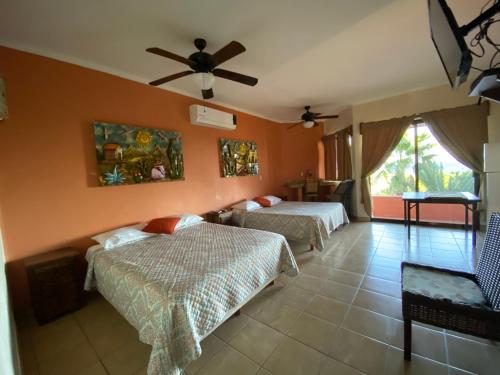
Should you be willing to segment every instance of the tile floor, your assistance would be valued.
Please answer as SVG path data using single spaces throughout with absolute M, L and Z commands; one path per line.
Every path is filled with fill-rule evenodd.
M 413 228 L 412 240 L 407 242 L 403 225 L 380 223 L 353 223 L 333 235 L 324 252 L 308 252 L 305 246 L 292 246 L 302 273 L 296 278 L 281 277 L 275 285 L 266 289 L 243 308 L 240 316 L 231 318 L 202 342 L 203 355 L 186 369 L 187 375 L 252 375 L 282 375 L 427 374 L 500 374 L 500 344 L 418 324 L 413 325 L 413 359 L 411 363 L 403 362 L 403 325 L 401 320 L 400 279 L 400 263 L 402 259 L 472 271 L 479 256 L 471 247 L 463 231 L 424 227 Z M 83 309 L 44 326 L 37 326 L 29 315 L 18 317 L 20 350 L 26 375 L 35 374 L 45 375 L 100 374 L 120 375 L 145 374 L 150 348 L 138 340 L 136 331 L 101 297 L 95 295 Z

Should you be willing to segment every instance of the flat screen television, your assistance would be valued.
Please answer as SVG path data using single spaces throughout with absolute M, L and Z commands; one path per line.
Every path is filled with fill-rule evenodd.
M 470 70 L 472 62 L 472 57 L 457 23 L 450 8 L 447 5 L 445 0 L 428 0 L 428 5 L 431 35 L 433 42 L 449 80 L 451 86 L 455 89 L 466 80 Z

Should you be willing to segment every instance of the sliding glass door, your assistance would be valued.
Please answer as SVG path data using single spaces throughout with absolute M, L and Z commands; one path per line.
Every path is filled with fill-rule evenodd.
M 403 220 L 403 205 L 401 199 L 401 193 L 411 191 L 434 192 L 474 192 L 474 180 L 472 171 L 459 162 L 444 149 L 435 138 L 426 124 L 420 122 L 409 127 L 398 145 L 383 165 L 370 177 L 373 212 L 372 217 L 377 218 Z M 457 205 L 421 205 L 420 212 L 420 221 L 448 223 L 464 223 L 464 209 Z

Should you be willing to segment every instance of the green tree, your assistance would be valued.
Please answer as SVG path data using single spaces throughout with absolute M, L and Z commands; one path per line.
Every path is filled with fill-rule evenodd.
M 472 171 L 467 171 L 453 172 L 449 173 L 445 171 L 442 162 L 438 163 L 435 151 L 437 143 L 429 132 L 421 132 L 417 133 L 418 151 L 419 183 L 419 191 L 473 191 L 473 186 Z M 405 133 L 403 137 L 389 158 L 384 164 L 373 176 L 373 181 L 380 179 L 387 182 L 386 187 L 379 192 L 384 195 L 400 195 L 404 192 L 415 191 L 414 162 L 415 158 L 414 139 L 414 129 L 410 128 Z

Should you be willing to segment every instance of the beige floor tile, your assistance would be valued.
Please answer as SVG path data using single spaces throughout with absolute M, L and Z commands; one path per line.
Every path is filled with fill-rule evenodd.
M 323 279 L 327 279 L 331 274 L 334 269 L 334 268 L 319 264 L 313 263 L 309 263 L 300 268 L 301 271 L 311 276 L 318 277 Z
M 413 375 L 448 375 L 448 369 L 446 365 L 415 355 L 412 355 L 412 361 L 405 361 L 404 358 L 403 351 L 392 347 L 389 347 L 386 360 L 385 375 L 398 375 L 402 374 Z
M 414 353 L 427 358 L 447 364 L 445 345 L 445 337 L 443 333 L 438 331 L 426 328 L 418 325 L 412 324 L 412 353 Z M 391 345 L 398 347 L 400 349 L 404 349 L 404 330 L 402 326 L 397 332 Z
M 86 338 L 76 321 L 72 315 L 67 315 L 65 316 L 45 325 L 33 328 L 32 337 L 33 348 L 37 359 L 39 361 L 64 351 L 83 342 L 86 342 Z
M 340 328 L 333 340 L 330 355 L 334 358 L 348 364 L 361 371 L 370 374 L 382 374 L 385 366 L 385 359 L 388 346 L 379 342 L 353 332 Z
M 246 304 L 241 308 L 241 312 L 254 318 L 260 313 L 262 309 L 270 303 L 272 303 L 273 300 L 271 295 L 258 295 L 255 297 Z
M 327 358 L 323 363 L 319 373 L 319 375 L 362 375 L 362 373 L 356 369 L 345 364 L 341 362 L 331 358 Z
M 87 342 L 84 342 L 70 347 L 66 350 L 53 354 L 42 360 L 38 364 L 38 368 L 40 375 L 63 375 L 76 374 L 80 371 L 84 371 L 84 370 L 98 361 L 98 357 Z
M 500 366 L 500 349 L 497 347 L 480 343 L 475 341 L 463 339 L 458 337 L 448 335 L 446 338 L 447 343 L 449 363 L 451 366 L 466 370 L 475 373 L 483 375 L 498 374 Z
M 398 268 L 390 268 L 373 264 L 368 267 L 366 274 L 369 276 L 371 276 L 387 280 L 398 282 L 400 281 L 401 277 L 400 269 Z
M 361 287 L 363 289 L 383 294 L 400 299 L 401 297 L 401 285 L 400 283 L 368 276 L 366 276 L 363 280 Z
M 312 300 L 308 307 L 304 311 L 308 313 L 334 324 L 339 325 L 342 321 L 349 307 L 349 305 L 337 300 L 322 296 L 316 295 Z
M 264 324 L 252 319 L 248 323 L 229 343 L 232 347 L 261 365 L 267 360 L 274 350 L 285 336 L 278 331 Z
M 270 302 L 265 306 L 255 318 L 255 319 L 276 329 L 284 333 L 287 333 L 293 325 L 300 314 L 300 310 L 294 308 L 290 306 L 276 302 Z
M 345 284 L 352 286 L 356 288 L 359 287 L 360 284 L 363 278 L 363 274 L 355 273 L 351 272 L 340 269 L 337 269 L 333 271 L 329 277 L 330 280 Z
M 314 296 L 314 294 L 307 290 L 297 287 L 293 285 L 288 285 L 273 299 L 276 301 L 291 306 L 297 309 L 301 310 L 305 309 L 310 302 Z
M 362 262 L 356 259 L 345 259 L 342 263 L 338 268 L 350 272 L 363 274 L 367 270 L 369 263 L 368 261 L 364 262 Z
M 336 299 L 345 303 L 351 303 L 356 293 L 357 289 L 354 287 L 334 281 L 329 280 L 325 283 L 324 287 L 320 290 L 319 294 L 327 297 Z
M 197 359 L 189 364 L 185 372 L 189 375 L 194 375 L 198 371 L 220 350 L 225 346 L 224 342 L 217 337 L 211 334 L 201 342 L 201 346 L 202 352 L 201 356 Z
M 398 299 L 377 293 L 372 292 L 360 289 L 353 303 L 353 305 L 360 307 L 391 317 L 397 319 L 402 320 L 401 301 Z
M 251 319 L 247 315 L 241 314 L 240 315 L 231 317 L 214 331 L 213 334 L 224 341 L 228 342 L 242 330 L 248 323 Z
M 138 334 L 134 327 L 131 326 L 128 322 L 121 318 L 107 324 L 98 327 L 100 329 L 89 329 L 86 333 L 91 344 L 101 358 L 113 352 L 130 343 L 138 340 Z
M 341 327 L 343 327 L 369 337 L 388 344 L 392 343 L 399 331 L 403 329 L 403 324 L 401 321 L 361 308 L 354 306 L 352 306 L 347 315 Z
M 78 372 L 77 375 L 107 375 L 107 373 L 100 361 L 96 361 L 98 362 L 95 362 L 91 365 Z
M 326 356 L 313 349 L 290 338 L 286 337 L 266 362 L 263 367 L 270 371 L 274 375 L 311 375 L 318 374 L 324 361 L 326 360 Z
M 448 368 L 449 370 L 448 375 L 475 375 L 474 373 L 470 372 L 464 370 L 449 366 Z
M 136 375 L 147 375 L 147 367 L 144 368 L 133 374 Z
M 259 365 L 249 359 L 245 356 L 229 346 L 224 346 L 221 350 L 217 352 L 197 374 L 198 375 L 221 375 L 225 374 L 252 375 L 256 374 L 259 369 Z
M 303 273 L 300 273 L 297 277 L 293 278 L 291 285 L 300 288 L 313 292 L 319 291 L 323 286 L 326 280 Z
M 135 341 L 130 343 L 118 350 L 101 359 L 110 375 L 131 375 L 143 368 L 147 366 L 151 351 L 151 346 L 144 344 L 139 341 Z
M 337 326 L 307 313 L 302 313 L 296 321 L 289 333 L 289 336 L 317 350 L 326 354 L 328 353 L 334 336 L 337 330 Z
M 272 375 L 269 371 L 264 368 L 260 368 L 258 372 L 257 371 L 256 375 Z
M 37 362 L 35 354 L 32 343 L 32 337 L 31 330 L 25 329 L 17 332 L 18 345 L 20 358 L 21 360 L 23 369 L 25 373 L 32 372 L 38 372 L 37 366 Z

